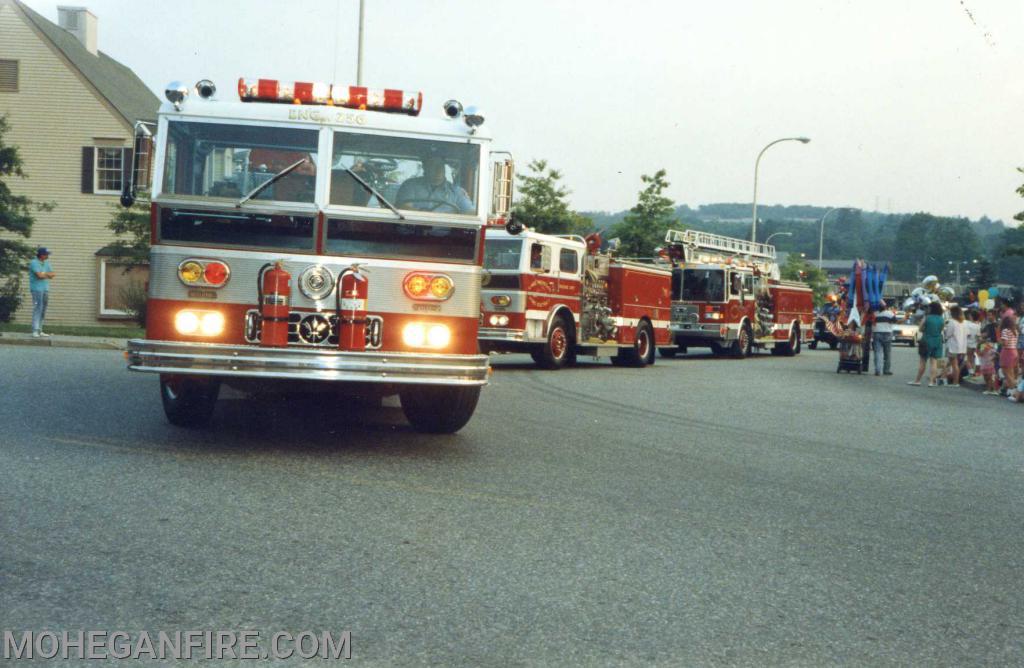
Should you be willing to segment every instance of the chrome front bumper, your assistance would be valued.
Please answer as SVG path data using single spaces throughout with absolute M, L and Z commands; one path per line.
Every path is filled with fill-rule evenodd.
M 478 339 L 485 341 L 512 342 L 523 342 L 525 339 L 525 330 L 512 330 L 505 328 L 488 328 L 482 327 L 478 329 Z
M 144 340 L 128 340 L 127 354 L 129 370 L 154 373 L 273 379 L 477 386 L 487 384 L 489 361 L 487 355 L 459 355 L 420 353 L 364 352 L 347 352 L 329 349 L 291 348 L 264 348 L 256 346 Z
M 670 331 L 673 338 L 679 339 L 713 341 L 730 341 L 737 338 L 735 331 L 730 327 L 724 336 L 721 333 L 721 325 L 717 324 L 704 324 L 676 323 L 674 322 L 670 324 Z

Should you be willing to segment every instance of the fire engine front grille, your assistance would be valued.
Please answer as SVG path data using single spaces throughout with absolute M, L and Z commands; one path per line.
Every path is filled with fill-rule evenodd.
M 290 312 L 288 324 L 288 345 L 335 347 L 338 345 L 337 316 L 333 314 L 302 312 Z M 381 347 L 383 324 L 383 318 L 371 315 L 366 317 L 366 349 L 375 350 Z M 257 309 L 247 311 L 244 327 L 245 340 L 252 344 L 259 343 L 261 336 L 261 324 Z
M 676 304 L 672 306 L 672 322 L 686 324 L 696 324 L 699 319 L 697 305 L 683 304 Z

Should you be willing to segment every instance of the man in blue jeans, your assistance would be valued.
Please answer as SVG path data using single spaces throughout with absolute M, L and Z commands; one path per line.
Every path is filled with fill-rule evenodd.
M 54 278 L 55 274 L 48 260 L 49 252 L 47 248 L 41 247 L 37 249 L 36 258 L 29 262 L 29 286 L 33 305 L 32 336 L 36 338 L 51 336 L 42 331 L 43 324 L 48 303 L 50 279 Z
M 889 305 L 883 302 L 880 311 L 876 313 L 873 335 L 873 340 L 875 371 L 875 375 L 892 375 L 891 366 L 891 357 L 893 325 L 896 318 L 895 313 Z

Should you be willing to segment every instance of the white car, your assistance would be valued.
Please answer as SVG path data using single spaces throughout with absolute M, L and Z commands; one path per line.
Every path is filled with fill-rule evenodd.
M 893 325 L 893 341 L 897 343 L 905 343 L 910 346 L 915 346 L 918 342 L 920 338 L 920 332 L 917 324 L 907 321 L 902 321 Z

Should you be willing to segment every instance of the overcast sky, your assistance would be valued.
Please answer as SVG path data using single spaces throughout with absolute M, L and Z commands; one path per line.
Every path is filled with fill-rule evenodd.
M 1020 0 L 781 0 L 756 2 L 505 0 L 366 0 L 364 84 L 424 91 L 426 113 L 438 113 L 442 102 L 451 97 L 483 107 L 497 147 L 513 151 L 521 170 L 532 158 L 544 158 L 563 171 L 574 209 L 619 210 L 634 205 L 642 174 L 667 168 L 672 199 L 686 204 L 751 200 L 755 157 L 765 144 L 780 137 L 806 135 L 811 144 L 782 143 L 767 151 L 760 168 L 759 203 L 837 205 L 896 212 L 927 211 L 939 214 L 1010 219 L 1024 204 L 1014 191 L 1024 180 L 1014 168 L 1024 165 L 1024 2 Z M 210 78 L 229 92 L 239 76 L 355 83 L 358 0 L 83 0 L 73 3 L 27 0 L 29 5 L 56 23 L 58 4 L 86 5 L 99 19 L 99 48 L 132 68 L 159 95 L 168 81 Z

